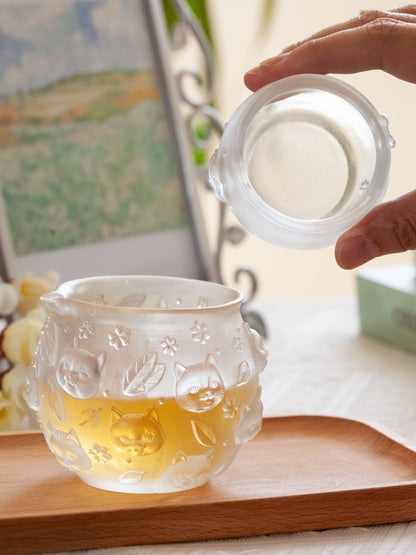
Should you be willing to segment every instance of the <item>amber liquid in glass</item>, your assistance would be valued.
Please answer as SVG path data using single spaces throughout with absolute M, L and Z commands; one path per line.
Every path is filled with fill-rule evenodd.
M 107 489 L 130 488 L 134 491 L 152 492 L 186 489 L 199 486 L 228 465 L 237 453 L 240 443 L 247 441 L 256 433 L 261 422 L 260 390 L 257 375 L 247 382 L 222 391 L 221 397 L 212 408 L 172 398 L 133 398 L 113 399 L 101 398 L 78 399 L 57 388 L 42 391 L 42 396 L 49 396 L 49 402 L 43 403 L 39 415 L 49 446 L 61 463 L 78 474 L 87 483 Z M 198 406 L 205 409 L 195 411 Z

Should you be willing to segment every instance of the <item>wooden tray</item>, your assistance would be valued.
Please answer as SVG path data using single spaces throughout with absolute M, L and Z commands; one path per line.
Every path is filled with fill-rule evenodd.
M 416 452 L 365 424 L 347 419 L 315 416 L 293 416 L 265 420 L 262 431 L 256 439 L 242 447 L 239 454 L 227 471 L 201 488 L 179 493 L 143 495 L 113 493 L 91 488 L 60 465 L 49 451 L 40 432 L 0 434 L 0 550 L 3 555 L 60 551 L 139 544 L 148 544 L 225 538 L 392 522 L 416 519 Z

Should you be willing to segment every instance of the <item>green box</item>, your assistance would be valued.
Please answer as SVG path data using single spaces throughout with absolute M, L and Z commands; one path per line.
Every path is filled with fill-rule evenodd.
M 398 265 L 394 266 L 377 266 L 364 269 L 357 273 L 357 285 L 361 328 L 362 332 L 397 346 L 403 349 L 416 353 L 416 269 L 414 265 Z

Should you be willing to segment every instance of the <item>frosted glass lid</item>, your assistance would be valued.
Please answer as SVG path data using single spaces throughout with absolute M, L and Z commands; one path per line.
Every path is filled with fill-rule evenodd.
M 387 128 L 387 120 L 377 112 L 370 102 L 352 87 L 333 78 L 315 75 L 302 75 L 285 79 L 267 86 L 253 94 L 236 111 L 227 125 L 220 146 L 210 162 L 210 181 L 219 198 L 227 203 L 243 224 L 255 234 L 277 244 L 294 248 L 318 248 L 333 243 L 341 233 L 361 217 L 383 197 L 387 185 L 390 165 L 390 148 L 394 144 Z

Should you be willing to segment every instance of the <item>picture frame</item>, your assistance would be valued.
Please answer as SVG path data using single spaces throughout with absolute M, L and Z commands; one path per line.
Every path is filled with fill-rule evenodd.
M 170 49 L 161 1 L 156 0 L 67 0 L 57 3 L 53 0 L 0 0 L 0 28 L 5 21 L 0 46 L 0 161 L 3 194 L 0 198 L 0 272 L 4 281 L 28 270 L 40 275 L 49 270 L 57 270 L 62 280 L 105 274 L 159 274 L 211 279 L 214 273 L 195 187 L 195 176 L 190 146 L 180 109 L 180 101 L 170 60 Z M 149 203 L 143 195 L 145 188 L 152 199 Z M 68 54 L 68 44 L 79 49 Z

